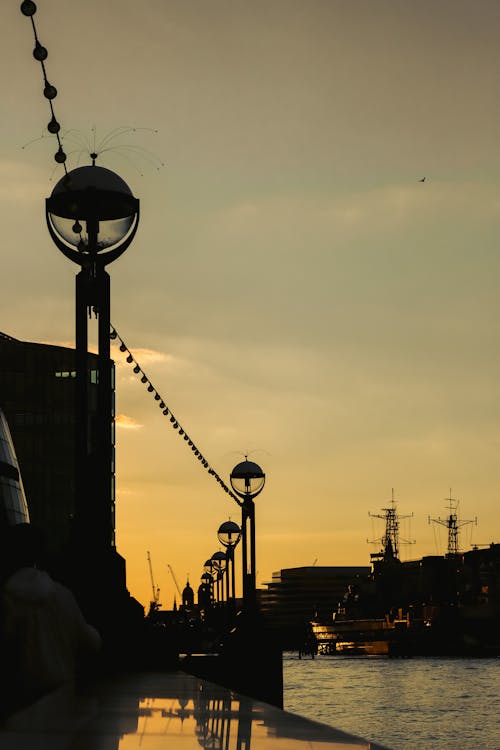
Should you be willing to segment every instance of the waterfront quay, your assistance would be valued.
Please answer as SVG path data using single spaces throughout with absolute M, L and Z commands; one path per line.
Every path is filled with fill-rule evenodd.
M 161 671 L 134 671 L 122 674 L 118 673 L 90 684 L 75 693 L 62 689 L 44 696 L 41 700 L 10 717 L 0 729 L 0 750 L 30 750 L 34 748 L 56 750 L 93 750 L 104 747 L 108 750 L 132 750 L 139 747 L 143 750 L 193 750 L 200 747 L 232 750 L 320 750 L 389 750 L 382 746 L 246 696 L 178 669 Z

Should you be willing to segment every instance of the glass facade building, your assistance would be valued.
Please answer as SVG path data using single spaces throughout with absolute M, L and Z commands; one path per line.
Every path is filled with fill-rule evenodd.
M 72 348 L 17 340 L 0 332 L 0 405 L 8 424 L 23 484 L 31 522 L 41 528 L 45 536 L 49 558 L 63 558 L 72 540 L 72 523 L 75 513 L 76 491 L 75 473 L 76 435 L 75 405 L 76 397 L 76 352 Z M 89 443 L 95 442 L 95 424 L 97 415 L 98 356 L 89 353 L 89 411 Z M 110 517 L 114 520 L 114 444 L 110 497 Z M 114 547 L 114 521 L 109 544 Z M 114 412 L 111 416 L 114 429 Z
M 23 485 L 8 423 L 2 409 L 0 409 L 0 529 L 21 523 L 30 523 L 29 514 Z

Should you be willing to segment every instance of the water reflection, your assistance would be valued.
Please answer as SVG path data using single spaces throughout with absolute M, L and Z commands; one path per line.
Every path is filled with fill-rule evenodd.
M 207 750 L 250 750 L 252 729 L 252 700 L 243 696 L 235 696 L 231 691 L 195 678 L 179 678 L 179 685 L 182 691 L 175 699 L 167 696 L 141 699 L 138 705 L 138 719 L 134 737 L 123 735 L 118 746 L 120 750 L 129 750 L 136 747 L 136 738 L 140 736 L 142 746 L 146 737 L 150 748 L 152 739 L 166 736 L 183 738 L 185 747 L 190 747 L 185 738 L 190 737 L 196 740 L 196 745 Z

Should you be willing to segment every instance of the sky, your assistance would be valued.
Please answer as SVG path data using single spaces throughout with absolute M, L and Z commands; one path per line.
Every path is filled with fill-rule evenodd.
M 138 232 L 130 248 L 110 266 L 112 323 L 170 409 L 224 482 L 245 454 L 265 471 L 266 485 L 256 500 L 257 586 L 269 581 L 274 571 L 297 566 L 369 565 L 370 553 L 380 550 L 383 511 L 394 499 L 400 518 L 400 555 L 402 560 L 447 552 L 448 497 L 457 501 L 461 548 L 500 541 L 499 411 L 500 63 L 500 4 L 495 0 L 212 0 L 39 0 L 35 21 L 40 42 L 48 49 L 47 78 L 59 90 L 54 105 L 70 169 L 90 163 L 89 152 L 102 148 L 97 163 L 120 174 L 142 205 Z M 0 330 L 21 340 L 74 345 L 75 266 L 58 252 L 47 233 L 44 202 L 64 172 L 52 158 L 58 145 L 45 129 L 50 117 L 39 63 L 34 60 L 32 25 L 13 0 L 1 4 L 3 118 L 0 127 L 1 265 Z M 116 348 L 112 349 L 117 368 L 117 548 L 127 561 L 127 588 L 146 608 L 152 596 L 148 552 L 163 607 L 170 608 L 188 579 L 196 591 L 205 560 L 220 548 L 216 532 L 223 520 L 241 521 L 240 509 L 196 459 Z M 236 577 L 240 590 L 241 558 L 236 550 Z

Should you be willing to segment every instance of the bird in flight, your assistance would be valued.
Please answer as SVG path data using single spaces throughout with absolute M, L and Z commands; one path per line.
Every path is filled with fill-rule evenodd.
M 419 179 L 419 182 L 425 182 L 426 178 L 427 177 L 422 177 L 424 178 Z

